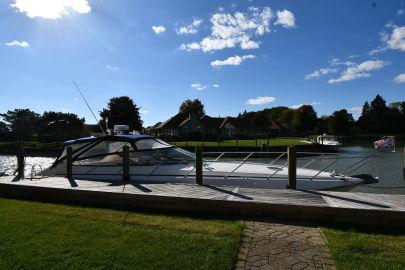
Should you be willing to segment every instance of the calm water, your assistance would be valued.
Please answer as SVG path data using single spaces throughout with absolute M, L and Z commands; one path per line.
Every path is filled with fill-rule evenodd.
M 404 160 L 403 151 L 403 147 L 398 147 L 396 153 L 388 152 L 378 152 L 369 146 L 369 143 L 360 145 L 342 147 L 339 154 L 330 156 L 329 159 L 322 159 L 310 164 L 307 168 L 322 169 L 332 162 L 335 157 L 343 158 L 328 168 L 327 171 L 335 171 L 339 173 L 343 172 L 347 173 L 356 167 L 349 169 L 347 168 L 362 159 L 354 157 L 362 155 L 375 155 L 365 165 L 349 174 L 350 175 L 365 173 L 378 176 L 380 182 L 373 184 L 363 185 L 355 187 L 350 191 L 358 192 L 381 193 L 386 193 L 405 194 L 405 180 L 403 180 L 403 166 Z M 32 165 L 37 165 L 36 172 L 40 168 L 46 168 L 53 163 L 54 158 L 44 157 L 27 157 L 26 161 L 27 165 L 26 170 L 26 175 L 30 174 Z M 0 172 L 5 172 L 11 175 L 16 168 L 16 158 L 12 156 L 0 156 Z M 299 160 L 297 165 L 302 166 L 311 160 L 311 157 L 304 160 Z M 286 160 L 279 160 L 278 164 L 282 164 Z M 268 158 L 262 162 L 269 162 Z M 350 157 L 350 160 L 345 158 Z

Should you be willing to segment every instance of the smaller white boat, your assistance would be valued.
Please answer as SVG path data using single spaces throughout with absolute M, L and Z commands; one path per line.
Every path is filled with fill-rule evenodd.
M 323 134 L 323 135 L 318 136 L 316 140 L 317 143 L 324 146 L 326 149 L 327 150 L 336 152 L 339 151 L 340 147 L 341 147 L 342 143 L 338 141 L 337 137 L 332 135 Z

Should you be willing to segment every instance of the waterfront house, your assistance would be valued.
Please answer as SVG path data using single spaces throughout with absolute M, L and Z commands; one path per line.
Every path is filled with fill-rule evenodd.
M 288 124 L 284 123 L 278 123 L 274 121 L 270 121 L 264 125 L 251 124 L 248 119 L 233 117 L 213 117 L 206 115 L 199 117 L 194 114 L 185 115 L 179 113 L 164 122 L 155 125 L 147 130 L 148 134 L 153 134 L 157 136 L 185 137 L 218 138 L 245 138 L 275 136 L 280 136 L 289 134 L 290 128 Z

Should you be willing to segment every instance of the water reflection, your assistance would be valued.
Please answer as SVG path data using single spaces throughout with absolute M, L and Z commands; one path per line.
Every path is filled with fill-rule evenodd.
M 54 162 L 55 158 L 43 157 L 26 157 L 26 166 L 25 168 L 27 177 L 30 174 L 32 166 L 36 165 L 36 170 L 44 169 L 50 166 Z M 17 167 L 17 160 L 15 156 L 0 155 L 0 172 L 4 172 L 9 175 L 13 174 Z

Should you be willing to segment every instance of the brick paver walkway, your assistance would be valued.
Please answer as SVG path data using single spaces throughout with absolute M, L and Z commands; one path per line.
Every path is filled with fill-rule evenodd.
M 247 222 L 244 232 L 236 266 L 236 270 L 249 269 L 335 269 L 335 267 L 324 239 L 319 231 L 316 227 L 263 222 Z

